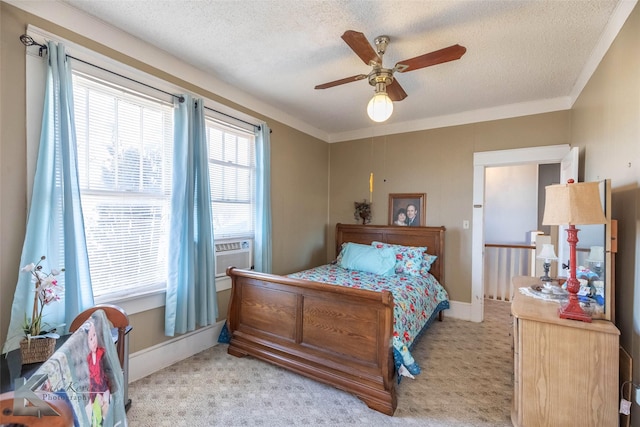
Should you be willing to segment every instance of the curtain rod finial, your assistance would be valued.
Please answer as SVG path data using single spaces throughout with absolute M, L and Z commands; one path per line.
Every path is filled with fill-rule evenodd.
M 43 51 L 47 50 L 47 46 L 43 44 L 41 44 L 37 42 L 30 36 L 26 34 L 22 34 L 19 38 L 22 43 L 26 46 L 31 46 L 35 45 L 39 46 L 39 56 L 42 57 Z

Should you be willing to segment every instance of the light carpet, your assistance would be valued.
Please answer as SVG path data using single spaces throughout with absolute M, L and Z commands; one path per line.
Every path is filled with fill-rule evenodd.
M 461 426 L 488 427 L 511 426 L 510 413 L 513 388 L 513 361 L 510 310 L 509 302 L 485 300 L 485 322 L 475 323 L 445 317 L 443 322 L 434 322 L 414 347 L 413 354 L 423 371 L 414 381 L 405 377 L 397 387 L 398 406 L 393 418 L 372 410 L 355 396 L 250 357 L 238 358 L 227 354 L 227 345 L 220 344 L 131 384 L 128 391 L 133 404 L 128 413 L 129 426 L 372 426 L 401 425 L 433 427 Z

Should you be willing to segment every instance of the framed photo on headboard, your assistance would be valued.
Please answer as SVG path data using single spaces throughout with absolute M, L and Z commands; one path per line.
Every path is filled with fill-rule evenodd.
M 389 225 L 406 226 L 426 226 L 426 193 L 391 193 L 389 196 Z

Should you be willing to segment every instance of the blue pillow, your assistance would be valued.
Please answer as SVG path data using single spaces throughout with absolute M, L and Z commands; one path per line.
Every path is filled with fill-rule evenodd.
M 347 243 L 343 247 L 338 265 L 343 268 L 351 270 L 355 270 L 372 273 L 380 275 L 390 275 L 394 274 L 396 261 L 395 256 L 395 251 L 390 248 L 377 248 L 370 245 L 366 245 L 354 243 Z

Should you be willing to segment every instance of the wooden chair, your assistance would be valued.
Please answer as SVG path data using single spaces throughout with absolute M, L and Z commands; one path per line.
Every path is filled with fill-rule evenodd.
M 128 379 L 125 370 L 127 368 L 125 358 L 126 340 L 125 336 L 129 325 L 129 320 L 127 315 L 123 309 L 118 306 L 110 304 L 101 304 L 90 308 L 77 315 L 70 325 L 70 332 L 74 332 L 97 310 L 103 310 L 107 318 L 111 323 L 113 327 L 117 329 L 117 339 L 116 348 L 120 364 L 125 376 L 125 383 Z M 125 410 L 128 411 L 131 405 L 131 399 L 128 398 L 128 392 L 125 392 Z
M 125 336 L 126 330 L 129 325 L 129 320 L 127 315 L 123 309 L 115 305 L 109 304 L 101 304 L 90 308 L 80 313 L 72 322 L 70 328 L 70 332 L 74 332 L 97 310 L 103 310 L 107 318 L 118 331 L 118 338 L 116 346 L 118 357 L 122 368 L 125 369 Z
M 23 415 L 13 415 L 14 403 L 14 391 L 0 394 L 0 426 L 10 425 L 36 427 L 70 427 L 74 425 L 71 407 L 64 401 L 47 392 L 36 392 L 34 393 L 47 402 L 61 416 L 46 416 L 42 417 Z M 88 309 L 79 314 L 72 322 L 70 328 L 70 332 L 76 331 L 91 315 L 95 311 L 99 309 L 104 311 L 107 318 L 118 331 L 118 339 L 116 347 L 119 360 L 123 370 L 125 366 L 125 338 L 126 330 L 129 325 L 129 320 L 127 315 L 122 308 L 114 305 L 106 304 L 101 304 Z

